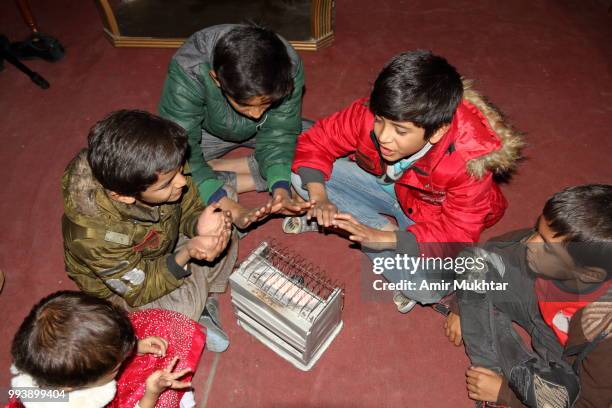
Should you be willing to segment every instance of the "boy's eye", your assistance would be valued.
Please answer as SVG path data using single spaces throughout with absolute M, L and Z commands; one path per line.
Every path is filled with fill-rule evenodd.
M 405 135 L 409 133 L 406 129 L 399 128 L 395 128 L 397 134 L 400 135 Z
M 376 116 L 374 118 L 374 122 L 377 123 L 383 122 L 382 121 L 382 119 L 380 117 Z

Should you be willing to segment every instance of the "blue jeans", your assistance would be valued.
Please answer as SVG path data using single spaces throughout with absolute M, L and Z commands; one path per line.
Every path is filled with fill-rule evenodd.
M 364 171 L 354 162 L 347 159 L 338 159 L 334 164 L 331 176 L 325 185 L 328 199 L 337 206 L 340 212 L 351 213 L 359 222 L 370 227 L 379 229 L 391 222 L 382 214 L 394 217 L 400 229 L 404 229 L 415 223 L 404 214 L 397 200 L 383 190 L 377 181 L 376 177 Z M 308 199 L 308 191 L 302 188 L 301 178 L 296 174 L 292 174 L 292 185 L 303 199 Z
M 384 215 L 392 216 L 396 221 L 400 230 L 404 230 L 415 222 L 405 215 L 396 199 L 382 189 L 375 176 L 363 170 L 353 161 L 343 158 L 335 161 L 330 179 L 325 183 L 327 195 L 330 201 L 335 204 L 340 212 L 350 213 L 361 223 L 370 227 L 378 229 L 391 223 Z M 422 281 L 428 278 L 426 271 L 418 270 L 414 273 L 401 269 L 385 270 L 383 276 L 390 282 L 397 283 L 403 281 L 415 282 L 417 288 Z M 436 303 L 448 293 L 431 290 L 402 291 L 404 295 L 423 304 Z M 304 199 L 309 199 L 308 191 L 303 188 L 301 178 L 296 174 L 292 174 L 292 185 L 300 196 Z M 365 254 L 371 259 L 378 257 L 395 257 L 396 253 L 390 250 L 380 251 L 364 250 Z

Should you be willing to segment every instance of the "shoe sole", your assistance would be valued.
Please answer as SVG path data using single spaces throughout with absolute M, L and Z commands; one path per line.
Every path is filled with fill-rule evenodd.
M 227 335 L 214 324 L 213 320 L 210 317 L 206 316 L 199 319 L 200 324 L 205 327 L 206 331 L 206 349 L 212 352 L 220 353 L 225 351 L 229 346 L 229 339 Z

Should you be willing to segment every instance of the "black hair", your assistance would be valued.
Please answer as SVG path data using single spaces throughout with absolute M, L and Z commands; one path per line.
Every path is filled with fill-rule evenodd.
M 612 185 L 596 184 L 588 184 L 567 188 L 555 194 L 546 202 L 542 214 L 549 227 L 554 231 L 556 237 L 562 237 L 568 252 L 575 262 L 582 266 L 600 267 L 608 272 L 608 277 L 612 276 Z
M 213 67 L 221 88 L 224 93 L 240 103 L 244 103 L 250 98 L 260 96 L 268 96 L 273 101 L 277 101 L 291 94 L 294 86 L 292 74 L 292 64 L 285 45 L 275 32 L 256 26 L 251 25 L 236 27 L 224 34 L 218 41 L 214 49 L 213 58 Z
M 428 140 L 443 125 L 451 123 L 455 111 L 463 96 L 463 85 L 460 76 L 454 67 L 443 58 L 425 50 L 417 50 L 399 54 L 392 58 L 385 66 L 376 79 L 371 93 L 369 105 L 372 112 L 376 115 L 395 121 L 411 122 L 425 130 L 425 139 Z
M 92 127 L 88 137 L 89 146 L 87 158 L 94 176 L 105 189 L 127 196 L 135 197 L 157 181 L 159 173 L 164 173 L 174 170 L 184 163 L 187 150 L 187 138 L 184 129 L 173 122 L 147 112 L 138 110 L 120 110 L 111 113 Z
M 94 382 L 111 372 L 133 353 L 137 340 L 134 331 L 125 311 L 107 301 L 76 291 L 60 291 L 47 296 L 34 306 L 19 328 L 13 340 L 11 351 L 13 360 L 17 369 L 31 376 L 39 386 L 54 387 L 81 387 Z

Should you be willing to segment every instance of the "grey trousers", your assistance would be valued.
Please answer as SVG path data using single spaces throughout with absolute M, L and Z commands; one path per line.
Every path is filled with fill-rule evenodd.
M 256 148 L 256 135 L 242 142 L 233 142 L 224 140 L 207 132 L 205 129 L 202 129 L 201 149 L 205 161 L 207 162 L 221 157 L 233 150 L 239 147 Z M 256 191 L 263 192 L 268 190 L 267 183 L 261 171 L 258 163 L 253 152 L 247 158 L 250 172 L 255 182 Z M 233 175 L 228 172 L 218 172 L 220 178 L 227 184 L 232 185 L 235 189 L 236 185 L 235 174 Z M 302 132 L 308 129 L 313 125 L 313 121 L 306 119 L 302 119 Z
M 245 147 L 255 149 L 256 141 L 255 136 L 243 142 L 238 143 L 226 141 L 211 134 L 202 129 L 202 137 L 201 146 L 203 157 L 206 162 L 216 159 L 239 147 Z M 248 167 L 255 184 L 255 188 L 257 192 L 267 191 L 267 183 L 260 170 L 258 163 L 253 152 L 247 158 Z M 236 188 L 236 177 L 235 173 L 223 171 L 217 172 L 218 176 L 224 183 Z
M 197 321 L 203 312 L 209 293 L 222 293 L 226 290 L 230 274 L 233 270 L 237 259 L 238 249 L 238 233 L 234 230 L 225 252 L 213 262 L 190 262 L 187 266 L 192 273 L 184 281 L 182 285 L 173 291 L 147 304 L 137 307 L 130 307 L 122 297 L 116 295 L 110 296 L 109 300 L 129 311 L 149 309 L 163 309 L 178 312 L 192 319 Z M 186 243 L 187 237 L 181 237 L 177 246 L 177 250 Z

